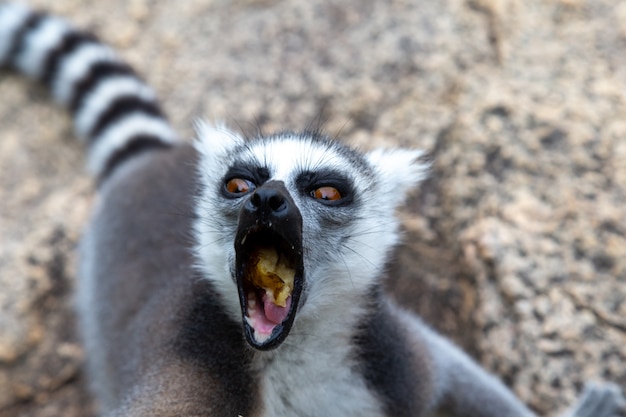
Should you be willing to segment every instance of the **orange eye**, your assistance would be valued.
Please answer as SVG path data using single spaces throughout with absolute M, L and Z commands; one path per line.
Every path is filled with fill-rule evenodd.
M 254 188 L 254 184 L 251 181 L 239 178 L 234 178 L 229 180 L 226 184 L 226 189 L 229 193 L 236 194 L 242 194 L 247 192 Z
M 316 189 L 311 192 L 311 196 L 317 199 L 332 201 L 340 200 L 342 197 L 341 193 L 335 188 L 330 186 L 324 186 Z

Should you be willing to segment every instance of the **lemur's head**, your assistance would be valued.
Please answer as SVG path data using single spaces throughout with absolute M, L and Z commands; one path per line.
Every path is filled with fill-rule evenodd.
M 422 152 L 415 150 L 377 150 L 363 154 L 316 133 L 293 134 L 285 133 L 248 140 L 222 127 L 217 128 L 201 123 L 198 128 L 197 148 L 201 156 L 199 171 L 202 190 L 197 205 L 196 235 L 199 263 L 208 279 L 214 282 L 231 315 L 242 318 L 247 340 L 254 348 L 265 350 L 277 347 L 287 336 L 296 318 L 318 318 L 325 313 L 342 310 L 342 306 L 358 300 L 374 288 L 388 253 L 398 240 L 396 209 L 405 200 L 406 194 L 425 176 L 425 165 L 419 162 Z

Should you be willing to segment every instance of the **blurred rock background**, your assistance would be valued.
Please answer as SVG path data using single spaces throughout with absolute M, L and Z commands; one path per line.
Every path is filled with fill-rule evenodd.
M 413 308 L 498 375 L 540 415 L 554 415 L 572 402 L 586 380 L 612 380 L 626 387 L 626 1 L 609 0 L 191 0 L 183 2 L 149 1 L 39 0 L 30 2 L 65 16 L 114 45 L 159 93 L 176 129 L 192 138 L 192 120 L 201 116 L 247 130 L 297 130 L 321 118 L 330 134 L 363 148 L 398 145 L 425 148 L 434 158 L 432 174 L 401 213 L 406 228 L 405 241 L 390 264 L 388 286 L 402 303 Z M 83 360 L 72 313 L 76 245 L 93 199 L 93 188 L 83 169 L 82 149 L 74 141 L 66 112 L 52 105 L 44 89 L 4 71 L 0 81 L 0 417 L 89 416 L 94 414 L 80 367 Z

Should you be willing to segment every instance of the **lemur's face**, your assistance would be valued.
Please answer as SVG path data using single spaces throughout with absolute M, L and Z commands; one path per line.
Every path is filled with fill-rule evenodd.
M 321 311 L 331 311 L 372 290 L 388 251 L 397 241 L 395 209 L 423 174 L 424 167 L 416 163 L 420 151 L 378 151 L 362 154 L 333 141 L 314 135 L 285 134 L 245 141 L 228 131 L 201 126 L 198 148 L 201 154 L 200 173 L 203 188 L 198 202 L 196 232 L 200 263 L 216 286 L 231 313 L 241 315 L 246 337 L 252 347 L 263 350 L 274 348 L 284 341 L 298 317 L 317 317 Z

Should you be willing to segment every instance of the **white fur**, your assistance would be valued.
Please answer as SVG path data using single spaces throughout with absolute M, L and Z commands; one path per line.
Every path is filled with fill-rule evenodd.
M 254 365 L 260 369 L 261 387 L 264 409 L 263 417 L 319 416 L 338 417 L 352 416 L 371 417 L 379 417 L 384 415 L 382 405 L 367 387 L 361 375 L 355 371 L 354 355 L 350 348 L 353 328 L 361 313 L 361 308 L 355 303 L 350 307 L 344 308 L 342 316 L 322 311 L 315 320 L 309 320 L 296 326 L 283 344 L 273 352 L 261 352 L 256 356 Z M 287 399 L 288 403 L 283 402 L 283 398 Z
M 69 25 L 63 20 L 55 17 L 49 17 L 42 22 L 38 27 L 28 33 L 25 39 L 25 47 L 16 58 L 15 63 L 18 68 L 25 74 L 33 78 L 38 78 L 42 76 L 44 60 L 48 52 L 60 43 L 63 37 L 70 29 Z
M 232 238 L 222 230 L 211 226 L 205 218 L 212 215 L 209 201 L 219 181 L 217 177 L 220 172 L 225 172 L 229 162 L 228 156 L 234 147 L 243 145 L 244 141 L 240 136 L 220 124 L 211 124 L 198 119 L 195 124 L 196 132 L 196 138 L 194 145 L 201 157 L 198 175 L 200 179 L 205 185 L 204 195 L 196 202 L 196 212 L 198 219 L 194 225 L 194 231 L 197 243 L 196 252 L 200 261 L 197 267 L 203 271 L 205 276 L 213 281 L 222 297 L 227 311 L 231 316 L 239 320 L 241 313 L 240 304 L 236 285 L 232 277 L 231 265 L 234 264 L 235 256 Z
M 230 265 L 234 264 L 234 250 L 221 246 L 219 242 L 223 242 L 223 238 L 220 233 L 208 228 L 203 227 L 201 220 L 198 220 L 194 229 L 197 243 L 196 251 L 197 257 L 200 261 L 196 267 L 203 272 L 202 276 L 211 280 L 214 284 L 218 293 L 222 296 L 222 300 L 227 313 L 236 320 L 241 320 L 241 311 L 237 288 Z
M 4 4 L 0 6 L 0 63 L 5 61 L 12 45 L 13 38 L 13 34 L 23 23 L 28 18 L 29 10 L 24 4 Z
M 220 123 L 215 124 L 202 120 L 195 120 L 196 137 L 195 146 L 202 156 L 207 169 L 213 170 L 212 162 L 216 159 L 220 158 L 229 153 L 233 147 L 244 145 L 244 139 L 240 136 Z
M 86 75 L 92 65 L 98 62 L 107 61 L 111 61 L 115 62 L 119 61 L 112 49 L 104 45 L 91 43 L 85 43 L 73 53 L 62 60 L 57 78 L 54 81 L 52 88 L 53 96 L 60 104 L 67 105 L 71 97 L 73 91 L 74 83 Z
M 98 136 L 92 139 L 95 141 L 89 151 L 88 160 L 88 166 L 89 172 L 95 175 L 100 174 L 105 167 L 109 157 L 116 151 L 125 146 L 130 138 L 138 134 L 146 134 L 158 136 L 165 143 L 173 143 L 178 140 L 170 125 L 162 119 L 140 113 L 132 113 L 108 127 Z
M 379 187 L 381 190 L 398 190 L 389 194 L 389 198 L 384 201 L 389 209 L 394 209 L 404 202 L 406 195 L 406 191 L 412 189 L 426 177 L 429 166 L 417 160 L 425 154 L 422 150 L 412 149 L 392 149 L 380 148 L 367 153 L 366 157 L 370 164 L 377 170 L 380 183 Z
M 135 77 L 128 75 L 121 75 L 123 76 L 108 77 L 101 80 L 94 89 L 90 90 L 76 115 L 75 122 L 75 129 L 78 136 L 85 138 L 87 134 L 94 125 L 100 116 L 116 98 L 126 95 L 133 95 L 146 100 L 156 100 L 154 91 Z

